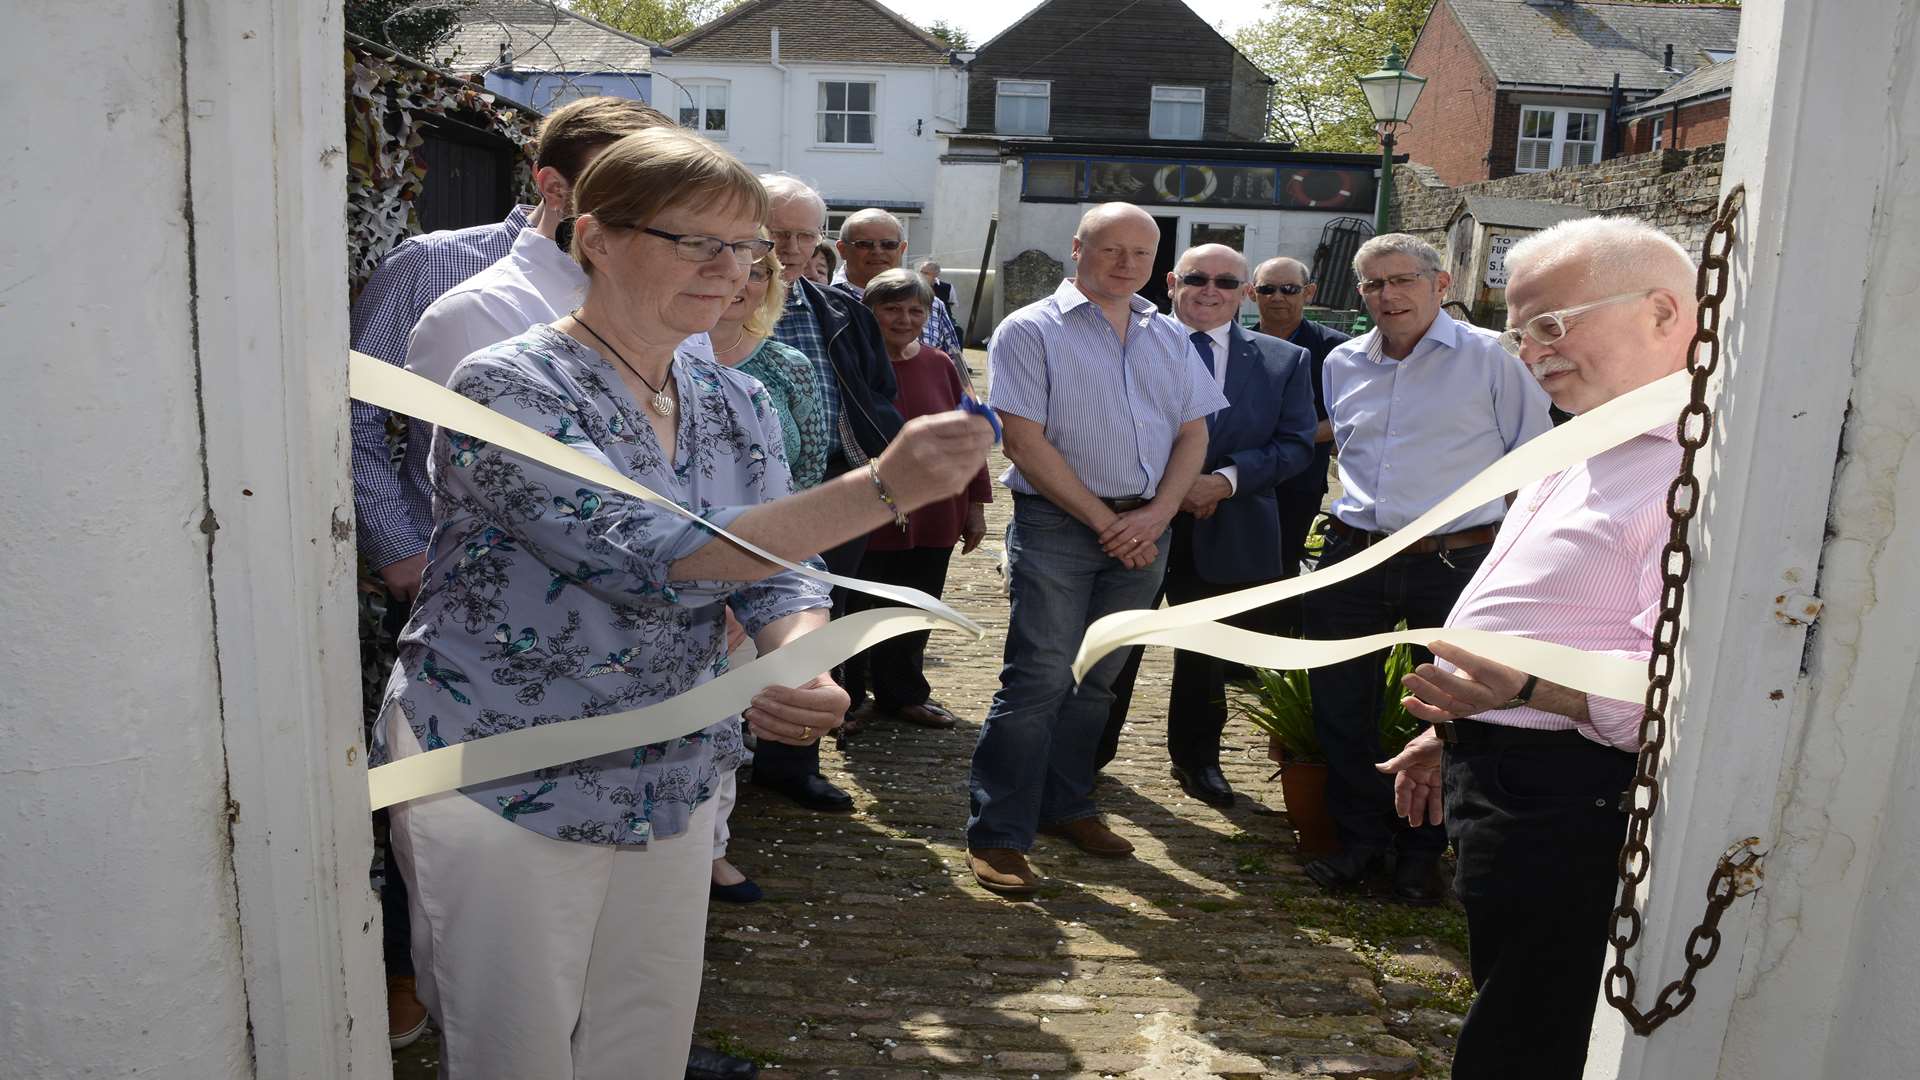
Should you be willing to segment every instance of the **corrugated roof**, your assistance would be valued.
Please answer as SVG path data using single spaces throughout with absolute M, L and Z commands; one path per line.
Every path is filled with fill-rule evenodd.
M 1680 103 L 1730 93 L 1734 75 L 1734 61 L 1725 61 L 1693 72 L 1656 97 L 1622 110 L 1620 115 L 1627 117 L 1651 114 Z
M 459 50 L 452 67 L 458 72 L 480 72 L 499 66 L 503 47 L 511 51 L 512 67 L 523 71 L 644 73 L 650 71 L 655 44 L 542 0 L 475 0 L 462 11 L 462 22 L 447 43 Z
M 1521 0 L 1445 0 L 1501 83 L 1607 89 L 1617 72 L 1624 91 L 1657 92 L 1667 90 L 1680 75 L 1663 68 L 1666 46 L 1674 46 L 1674 66 L 1688 73 L 1705 61 L 1705 50 L 1734 50 L 1739 30 L 1740 9 L 1714 5 L 1571 2 L 1536 4 Z
M 875 0 L 753 0 L 667 44 L 678 57 L 771 60 L 771 29 L 781 30 L 781 60 L 785 61 L 946 65 L 951 50 L 947 44 Z
M 1592 211 L 1580 207 L 1533 200 L 1470 194 L 1463 197 L 1462 204 L 1466 212 L 1472 216 L 1477 224 L 1538 229 L 1543 229 L 1564 220 L 1593 216 Z M 1453 218 L 1457 218 L 1461 208 L 1457 206 Z

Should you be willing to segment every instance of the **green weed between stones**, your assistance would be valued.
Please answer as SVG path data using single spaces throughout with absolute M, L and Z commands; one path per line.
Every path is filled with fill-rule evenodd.
M 756 1050 L 748 1046 L 735 1037 L 717 1029 L 709 1029 L 699 1033 L 699 1037 L 711 1048 L 723 1054 L 752 1061 L 762 1067 L 772 1067 L 781 1063 L 781 1056 L 775 1053 Z
M 1472 985 L 1466 976 L 1418 969 L 1402 963 L 1391 947 L 1396 943 L 1422 939 L 1441 943 L 1459 956 L 1467 955 L 1467 931 L 1464 915 L 1454 907 L 1416 908 L 1352 898 L 1293 895 L 1281 895 L 1275 905 L 1303 931 L 1319 939 L 1341 939 L 1337 944 L 1351 950 L 1381 977 L 1425 987 L 1430 996 L 1426 1005 L 1463 1015 L 1472 1002 Z

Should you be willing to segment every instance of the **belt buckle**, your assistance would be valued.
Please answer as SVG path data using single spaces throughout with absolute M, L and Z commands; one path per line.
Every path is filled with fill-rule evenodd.
M 1459 732 L 1454 722 L 1449 720 L 1430 721 L 1430 725 L 1442 743 L 1448 745 L 1457 745 L 1459 741 Z

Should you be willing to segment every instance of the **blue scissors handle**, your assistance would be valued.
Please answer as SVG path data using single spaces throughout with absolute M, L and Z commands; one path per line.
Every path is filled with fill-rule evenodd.
M 958 407 L 963 411 L 984 417 L 989 421 L 992 429 L 994 443 L 1000 443 L 1002 436 L 1002 426 L 995 411 L 989 406 L 968 395 L 963 397 Z

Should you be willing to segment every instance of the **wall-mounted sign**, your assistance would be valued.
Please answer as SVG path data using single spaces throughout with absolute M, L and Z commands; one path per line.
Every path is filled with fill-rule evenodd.
M 1375 202 L 1375 180 L 1371 169 L 1320 165 L 1254 165 L 1226 162 L 1169 162 L 1163 159 L 1127 159 L 1033 155 L 1026 158 L 1022 198 L 1028 201 L 1125 201 L 1148 205 L 1180 205 L 1257 209 L 1370 210 Z
M 1504 260 L 1509 249 L 1522 239 L 1523 235 L 1497 234 L 1488 235 L 1488 252 L 1486 268 L 1483 281 L 1484 287 L 1491 289 L 1504 289 L 1507 285 L 1508 277 Z

